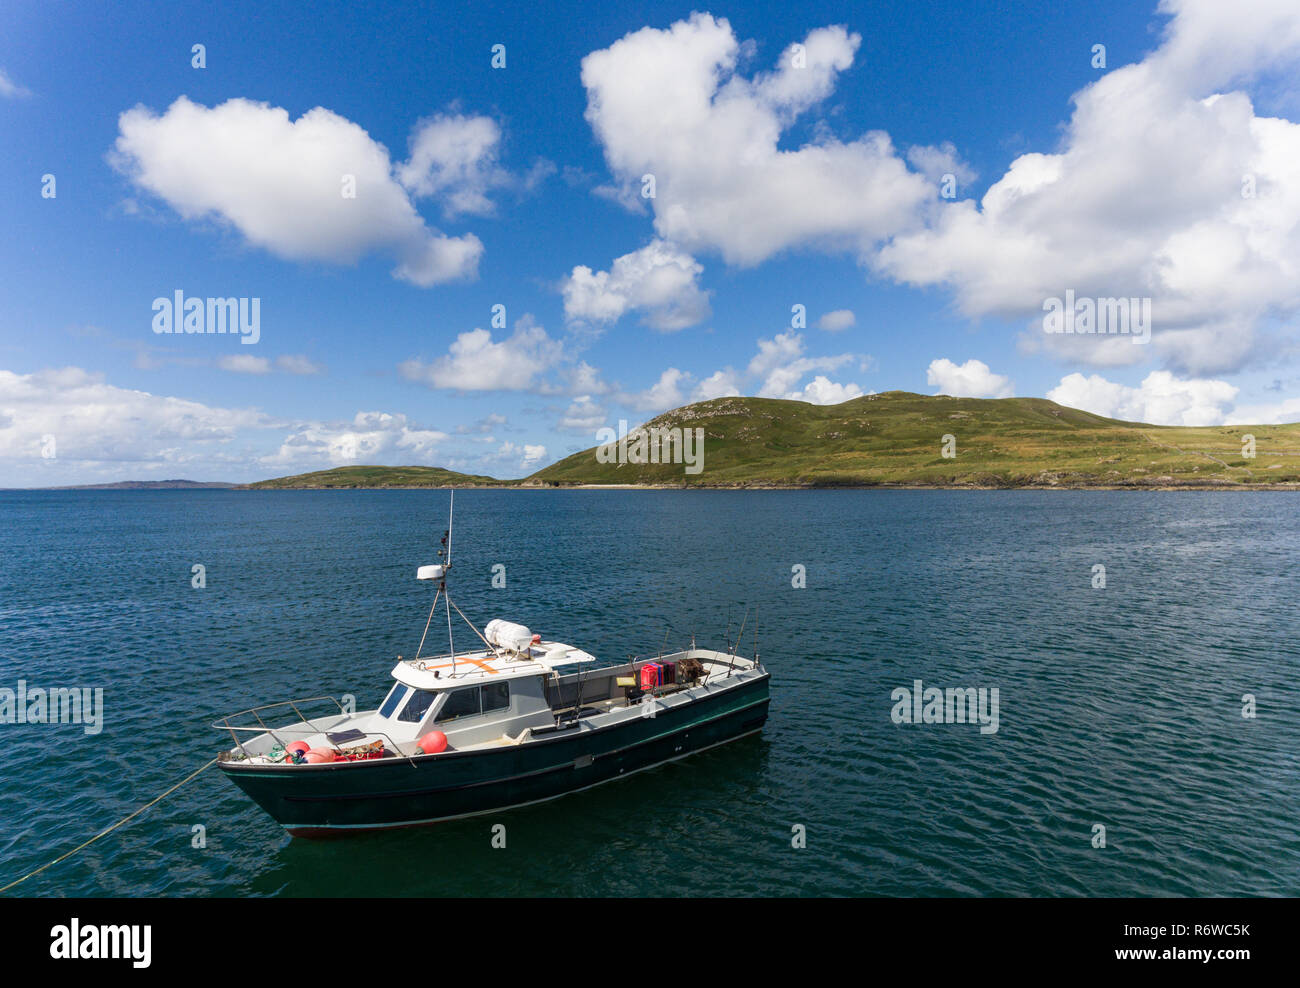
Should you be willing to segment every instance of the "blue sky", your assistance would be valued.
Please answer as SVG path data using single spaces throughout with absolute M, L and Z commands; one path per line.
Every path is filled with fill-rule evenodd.
M 177 477 L 242 481 L 352 463 L 428 463 L 508 478 L 594 444 L 597 429 L 703 397 L 742 393 L 830 402 L 873 391 L 1042 396 L 1124 418 L 1180 424 L 1299 420 L 1294 348 L 1300 248 L 1299 10 L 1280 2 L 1062 5 L 923 4 L 912 1 L 846 8 L 832 4 L 646 5 L 633 12 L 548 5 L 267 5 L 7 4 L 0 12 L 0 209 L 0 486 Z M 1151 298 L 1151 338 L 1045 335 L 1043 301 L 1069 289 L 1080 296 Z M 153 332 L 154 299 L 185 296 L 260 299 L 259 338 Z M 655 198 L 642 196 L 644 174 L 656 176 Z M 493 45 L 505 45 L 505 67 L 493 68 Z

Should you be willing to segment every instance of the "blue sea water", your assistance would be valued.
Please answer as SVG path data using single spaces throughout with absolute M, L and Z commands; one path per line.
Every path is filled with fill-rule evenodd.
M 454 591 L 461 607 L 480 624 L 501 616 L 614 661 L 697 640 L 720 648 L 748 612 L 742 652 L 757 646 L 772 677 L 771 717 L 763 734 L 555 802 L 439 826 L 320 842 L 293 840 L 212 769 L 131 823 L 10 892 L 25 895 L 896 895 L 1175 896 L 1300 894 L 1300 621 L 1296 614 L 1300 503 L 1284 492 L 460 491 L 456 499 Z M 352 692 L 365 707 L 382 697 L 395 656 L 415 651 L 432 593 L 413 579 L 446 525 L 446 491 L 248 492 L 244 491 L 0 492 L 0 688 L 74 686 L 104 689 L 104 730 L 88 736 L 81 725 L 0 724 L 0 886 L 67 851 L 179 781 L 224 745 L 211 720 L 267 700 Z M 927 686 L 999 689 L 997 733 L 968 724 L 897 724 L 891 692 L 920 680 Z M 505 565 L 506 588 L 491 588 L 492 565 Z M 193 565 L 205 566 L 206 588 L 191 587 Z M 506 824 L 506 847 L 492 847 L 495 823 Z M 1105 566 L 1105 588 L 1094 588 L 1094 565 Z

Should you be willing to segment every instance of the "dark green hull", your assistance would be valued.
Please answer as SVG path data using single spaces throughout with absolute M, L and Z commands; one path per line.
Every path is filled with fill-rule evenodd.
M 424 824 L 529 804 L 596 785 L 760 730 L 768 711 L 768 675 L 738 685 L 727 686 L 682 707 L 662 709 L 654 718 L 640 718 L 594 730 L 557 732 L 521 745 L 379 761 L 306 765 L 249 766 L 236 762 L 220 762 L 223 772 L 294 836 L 322 836 L 351 830 L 382 829 Z

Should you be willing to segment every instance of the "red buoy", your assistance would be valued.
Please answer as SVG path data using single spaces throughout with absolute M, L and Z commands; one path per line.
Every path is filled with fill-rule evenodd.
M 310 745 L 306 742 L 302 740 L 290 742 L 285 748 L 287 754 L 298 753 L 305 753 L 310 750 Z
M 428 733 L 419 739 L 417 746 L 426 754 L 440 753 L 446 750 L 448 743 L 446 735 L 441 731 L 435 730 Z
M 326 763 L 336 761 L 333 750 L 326 748 L 310 748 L 305 755 L 305 760 L 309 763 Z

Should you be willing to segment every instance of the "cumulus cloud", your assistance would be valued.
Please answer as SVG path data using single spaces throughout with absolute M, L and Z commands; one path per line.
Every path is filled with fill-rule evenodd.
M 1086 377 L 1080 373 L 1073 373 L 1063 378 L 1057 387 L 1048 392 L 1047 398 L 1060 404 L 1112 418 L 1163 425 L 1204 426 L 1224 423 L 1228 417 L 1228 408 L 1238 394 L 1238 388 L 1224 381 L 1207 379 L 1180 379 L 1168 371 L 1153 371 L 1136 387 L 1115 383 L 1095 374 Z
M 730 368 L 723 368 L 698 381 L 692 374 L 671 366 L 662 372 L 656 382 L 648 388 L 640 391 L 620 391 L 614 395 L 614 400 L 622 406 L 642 412 L 656 413 L 687 404 L 742 394 L 738 375 Z
M 639 392 L 625 393 L 619 396 L 622 404 L 640 411 L 661 411 L 679 406 L 687 403 L 682 388 L 691 380 L 690 375 L 673 366 L 662 372 L 658 380 L 650 388 Z
M 597 403 L 588 394 L 575 398 L 559 421 L 559 428 L 567 431 L 583 433 L 593 432 L 607 422 L 608 415 L 606 409 Z
M 974 181 L 977 175 L 959 156 L 955 147 L 950 141 L 936 146 L 915 146 L 908 149 L 907 160 L 933 184 L 941 187 L 949 175 L 959 188 Z
M 750 267 L 787 248 L 810 245 L 863 250 L 911 225 L 921 203 L 937 195 L 927 179 L 907 167 L 884 132 L 871 132 L 845 143 L 825 133 L 793 150 L 779 146 L 793 124 L 832 94 L 837 76 L 850 66 L 862 39 L 838 26 L 817 29 L 782 53 L 774 69 L 747 77 L 737 71 L 744 47 L 726 20 L 698 12 L 664 30 L 645 28 L 585 57 L 580 78 L 588 93 L 587 116 L 620 189 L 640 189 L 644 175 L 655 176 L 655 197 L 643 200 L 653 210 L 656 233 L 687 251 L 717 250 L 728 263 Z
M 758 351 L 748 366 L 748 374 L 762 380 L 757 397 L 782 398 L 827 404 L 836 402 L 828 400 L 842 394 L 846 396 L 838 401 L 862 395 L 861 389 L 854 383 L 839 385 L 822 376 L 801 390 L 797 384 L 813 371 L 833 371 L 859 358 L 850 353 L 821 357 L 805 357 L 805 343 L 801 334 L 791 331 L 777 335 L 771 340 L 758 340 Z
M 715 372 L 698 383 L 693 390 L 690 400 L 694 402 L 704 401 L 722 397 L 740 396 L 741 392 L 735 372 L 728 368 Z
M 643 248 L 616 258 L 608 271 L 594 272 L 587 266 L 576 266 L 562 286 L 566 319 L 600 325 L 613 323 L 630 311 L 640 312 L 642 323 L 658 331 L 676 331 L 708 319 L 711 312 L 707 293 L 700 288 L 698 280 L 703 268 L 693 257 L 661 239 L 656 239 Z
M 988 398 L 1005 398 L 1014 396 L 1014 385 L 1007 377 L 993 373 L 985 362 L 972 358 L 960 365 L 944 357 L 932 361 L 927 370 L 927 382 L 938 389 L 936 393 L 959 397 Z
M 42 475 L 127 464 L 174 467 L 209 457 L 235 440 L 240 430 L 274 428 L 276 421 L 254 410 L 222 408 L 184 399 L 108 385 L 103 376 L 73 366 L 24 374 L 0 370 L 0 462 L 15 479 L 40 484 Z
M 825 374 L 817 374 L 801 386 L 807 377 L 817 371 L 833 371 L 856 360 L 864 370 L 871 358 L 850 353 L 820 357 L 807 357 L 803 337 L 792 331 L 757 341 L 759 349 L 743 373 L 727 366 L 699 380 L 690 373 L 671 366 L 664 370 L 654 384 L 642 391 L 620 392 L 615 395 L 617 403 L 640 412 L 656 413 L 687 404 L 723 397 L 739 396 L 756 390 L 758 397 L 790 399 L 819 404 L 837 404 L 865 393 L 855 382 L 834 382 Z
M 543 328 L 528 318 L 521 318 L 516 324 L 512 336 L 495 341 L 490 331 L 478 328 L 459 334 L 447 354 L 427 363 L 412 359 L 399 364 L 399 373 L 405 378 L 431 387 L 467 391 L 528 391 L 539 389 L 539 377 L 555 366 L 563 357 L 563 343 L 549 337 Z
M 797 399 L 815 404 L 829 405 L 843 402 L 863 395 L 862 390 L 854 383 L 842 384 L 831 381 L 823 375 L 818 375 L 801 390 L 797 394 Z
M 422 287 L 475 276 L 484 246 L 472 233 L 452 238 L 429 228 L 394 175 L 388 151 L 357 124 L 320 106 L 293 120 L 285 109 L 244 99 L 233 99 L 210 109 L 181 96 L 160 116 L 142 105 L 122 113 L 111 163 L 138 187 L 162 199 L 185 220 L 213 219 L 233 227 L 251 244 L 286 259 L 348 264 L 375 250 L 395 256 L 394 276 Z M 434 155 L 418 137 L 412 147 L 426 167 L 410 174 L 421 194 L 443 193 L 450 212 L 462 211 L 477 201 L 472 183 L 478 175 L 462 156 L 460 168 L 434 172 Z M 344 196 L 348 175 L 355 184 L 355 197 Z
M 325 464 L 336 466 L 389 461 L 395 456 L 409 460 L 424 460 L 434 455 L 440 443 L 447 439 L 447 433 L 414 425 L 405 415 L 372 411 L 358 412 L 350 423 L 312 423 L 295 428 L 284 440 L 276 452 L 262 458 L 260 462 L 269 467 L 315 466 Z
M 602 395 L 612 390 L 609 384 L 605 382 L 599 370 L 585 361 L 580 361 L 573 365 L 561 368 L 557 373 L 561 383 L 557 390 L 567 394 L 579 395 L 583 394 Z
M 530 473 L 539 468 L 547 458 L 547 447 L 541 444 L 518 444 L 507 441 L 502 443 L 494 453 L 484 458 L 484 462 L 497 465 L 509 472 L 522 473 Z
M 106 382 L 103 376 L 73 366 L 24 374 L 0 370 L 0 485 L 39 486 L 155 478 L 239 480 L 360 463 L 456 463 L 455 448 L 446 432 L 418 424 L 403 414 L 363 410 L 350 419 L 288 421 L 254 409 L 213 406 L 182 398 L 117 387 Z M 462 459 L 458 467 L 477 471 L 487 464 L 507 464 L 511 470 L 533 469 L 546 454 L 545 446 L 504 444 L 485 456 Z M 493 413 L 463 431 L 460 443 L 470 441 L 467 436 L 505 425 L 505 417 Z
M 1153 352 L 1176 368 L 1198 373 L 1239 369 L 1253 354 L 1260 323 L 1300 308 L 1300 124 L 1257 115 L 1248 95 L 1231 87 L 1270 71 L 1292 69 L 1300 53 L 1300 9 L 1290 0 L 1262 0 L 1226 5 L 1214 0 L 1163 0 L 1161 11 L 1172 16 L 1160 47 L 1140 62 L 1114 69 L 1073 96 L 1074 109 L 1057 151 L 1018 156 L 979 201 L 933 203 L 927 226 L 899 234 L 875 259 L 876 270 L 911 285 L 948 285 L 963 313 L 1041 320 L 1043 301 L 1072 289 L 1080 296 L 1152 298 Z M 1075 358 L 1101 365 L 1128 362 L 1148 353 L 1117 353 L 1113 339 L 1053 337 L 1041 347 L 1064 347 Z
M 416 197 L 440 197 L 444 214 L 450 219 L 460 214 L 489 215 L 496 210 L 488 195 L 490 189 L 509 182 L 509 175 L 498 163 L 501 130 L 493 119 L 481 116 L 439 115 L 418 124 L 410 139 L 410 159 L 397 168 L 397 176 L 402 185 Z
M 841 309 L 825 313 L 818 319 L 817 328 L 830 332 L 839 332 L 852 327 L 856 322 L 856 317 L 852 310 L 846 309 Z

